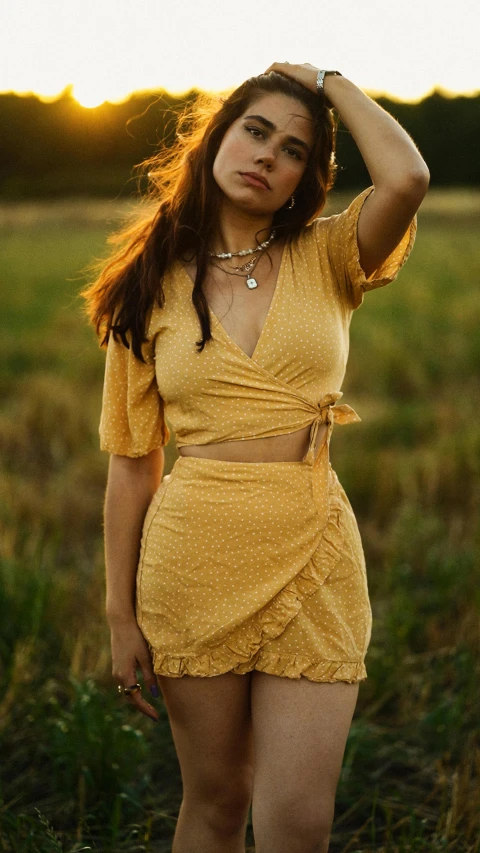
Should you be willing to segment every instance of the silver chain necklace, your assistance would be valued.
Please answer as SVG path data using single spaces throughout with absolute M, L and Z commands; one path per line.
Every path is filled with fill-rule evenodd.
M 255 248 L 251 249 L 246 249 L 236 252 L 209 253 L 209 257 L 221 260 L 228 260 L 234 257 L 243 257 L 249 255 L 255 256 L 242 265 L 234 266 L 233 269 L 239 272 L 235 273 L 246 273 L 246 286 L 250 289 L 254 289 L 258 287 L 258 282 L 251 274 L 262 254 L 270 245 L 276 236 L 275 228 L 268 239 Z

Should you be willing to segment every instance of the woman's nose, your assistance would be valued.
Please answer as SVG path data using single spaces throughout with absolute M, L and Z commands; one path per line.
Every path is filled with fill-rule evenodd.
M 268 147 L 266 146 L 260 151 L 256 153 L 255 160 L 256 163 L 263 163 L 267 166 L 273 166 L 275 159 L 275 152 L 272 146 L 270 144 Z

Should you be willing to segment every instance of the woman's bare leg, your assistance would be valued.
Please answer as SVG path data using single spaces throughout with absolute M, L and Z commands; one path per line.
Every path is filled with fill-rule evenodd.
M 253 745 L 250 708 L 250 688 L 251 674 L 241 675 L 227 674 L 211 677 L 184 676 L 179 678 L 158 677 L 167 709 L 182 776 L 183 796 L 171 853 L 244 853 L 246 829 L 253 784 Z
M 298 680 L 274 676 L 259 672 L 253 672 L 251 690 L 252 721 L 255 753 L 255 770 L 252 809 L 252 820 L 257 853 L 327 853 L 334 810 L 335 795 L 347 738 L 358 694 L 358 684 L 339 683 L 314 683 L 303 677 Z

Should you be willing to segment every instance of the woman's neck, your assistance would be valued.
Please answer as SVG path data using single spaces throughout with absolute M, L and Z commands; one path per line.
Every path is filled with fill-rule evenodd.
M 263 215 L 256 216 L 239 210 L 223 209 L 220 214 L 216 231 L 214 235 L 210 251 L 218 253 L 223 252 L 235 252 L 250 248 L 254 248 L 260 243 L 268 239 L 272 230 L 272 217 Z

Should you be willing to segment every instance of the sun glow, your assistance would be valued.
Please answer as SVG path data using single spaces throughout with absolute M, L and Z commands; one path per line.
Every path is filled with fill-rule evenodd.
M 90 70 L 87 68 L 83 72 L 76 80 L 71 87 L 71 93 L 74 98 L 82 107 L 89 108 L 94 108 L 106 102 L 117 103 L 125 100 L 129 93 L 121 82 L 112 80 L 110 75 L 105 74 L 104 76 L 100 73 L 100 69 L 94 69 Z
M 105 102 L 106 98 L 99 94 L 98 86 L 94 84 L 90 87 L 87 85 L 75 85 L 72 88 L 72 95 L 80 106 L 87 108 L 95 108 Z

